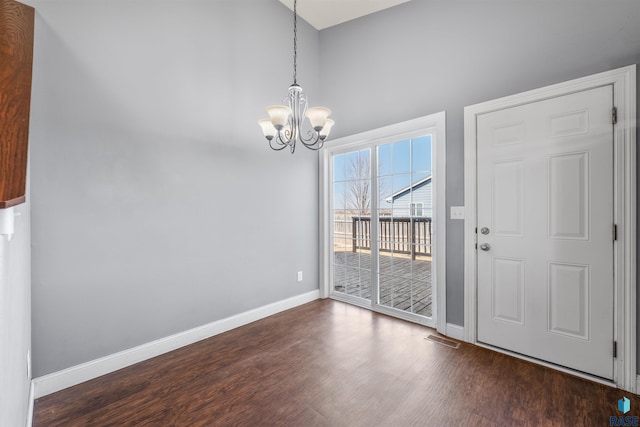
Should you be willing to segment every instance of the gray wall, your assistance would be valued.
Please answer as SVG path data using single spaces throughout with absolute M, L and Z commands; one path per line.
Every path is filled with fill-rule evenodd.
M 445 110 L 447 114 L 447 208 L 464 204 L 463 137 L 463 108 L 468 105 L 640 62 L 640 4 L 637 0 L 603 1 L 486 1 L 414 0 L 393 8 L 324 30 L 320 34 L 322 104 L 330 107 L 337 123 L 333 137 L 345 136 Z M 464 321 L 463 274 L 463 225 L 461 221 L 447 220 L 447 321 L 461 326 Z
M 292 80 L 292 13 L 276 0 L 153 0 L 31 0 L 37 12 L 31 138 L 34 376 L 40 376 L 318 288 L 318 234 L 317 154 L 301 149 L 294 155 L 270 151 L 257 124 L 267 105 L 281 103 Z M 319 32 L 299 21 L 298 78 L 313 103 L 319 96 Z M 298 284 L 296 271 L 303 270 L 305 280 Z
M 31 141 L 34 375 L 39 376 L 317 288 L 317 155 L 300 149 L 295 156 L 268 151 L 256 123 L 266 105 L 281 102 L 291 81 L 290 12 L 276 0 L 92 0 L 28 0 L 37 10 Z M 640 61 L 640 4 L 636 0 L 600 1 L 414 1 L 318 33 L 303 22 L 300 26 L 299 78 L 314 105 L 329 105 L 337 122 L 331 137 L 344 136 L 444 110 L 447 114 L 447 206 L 463 205 L 463 106 L 630 64 Z M 447 221 L 447 321 L 463 324 L 462 222 Z M 297 270 L 304 270 L 305 282 L 295 283 Z
M 23 426 L 27 424 L 30 387 L 30 378 L 27 367 L 27 354 L 31 349 L 31 300 L 30 277 L 31 268 L 30 261 L 30 212 L 29 203 L 14 207 L 14 212 L 20 215 L 15 218 L 15 233 L 10 241 L 5 235 L 0 235 L 0 426 Z

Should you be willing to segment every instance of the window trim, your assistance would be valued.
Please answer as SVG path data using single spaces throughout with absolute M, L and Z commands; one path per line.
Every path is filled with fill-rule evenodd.
M 424 217 L 424 203 L 422 202 L 410 202 L 410 207 L 409 209 L 410 213 L 409 217 Z
M 331 159 L 333 155 L 369 148 L 374 152 L 376 146 L 401 140 L 432 134 L 432 174 L 436 184 L 433 190 L 433 198 L 436 209 L 432 212 L 434 226 L 433 235 L 435 278 L 433 285 L 435 294 L 435 305 L 432 316 L 435 321 L 434 327 L 441 333 L 447 335 L 446 312 L 446 117 L 446 112 L 442 111 L 434 114 L 337 139 L 328 141 L 319 153 L 319 203 L 320 207 L 319 218 L 319 260 L 319 276 L 320 298 L 330 297 L 331 269 L 330 257 L 328 251 L 331 246 L 331 237 L 333 226 L 331 219 L 331 179 L 333 175 Z

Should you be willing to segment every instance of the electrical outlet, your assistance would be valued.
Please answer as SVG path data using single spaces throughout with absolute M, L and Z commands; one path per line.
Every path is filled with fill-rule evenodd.
M 303 280 L 303 273 L 302 271 L 298 271 L 297 276 L 297 280 L 298 282 L 302 282 Z

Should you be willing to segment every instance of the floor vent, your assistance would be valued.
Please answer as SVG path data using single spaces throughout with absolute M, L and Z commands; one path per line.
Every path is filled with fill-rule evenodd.
M 429 335 L 424 339 L 428 340 L 456 349 L 460 346 L 460 343 L 455 341 L 432 335 Z

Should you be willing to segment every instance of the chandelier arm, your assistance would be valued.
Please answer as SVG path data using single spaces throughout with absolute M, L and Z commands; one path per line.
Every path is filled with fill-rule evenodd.
M 314 130 L 310 130 L 308 131 L 307 132 L 308 138 L 304 138 L 301 134 L 300 137 L 300 141 L 307 146 L 311 145 L 315 145 L 317 142 L 321 140 L 320 135 L 320 133 Z
M 317 151 L 323 148 L 324 142 L 321 143 L 317 145 L 310 145 L 304 144 L 306 148 L 315 151 Z
M 317 150 L 321 149 L 324 144 L 324 140 L 318 137 L 314 142 L 305 142 L 304 140 L 300 140 L 301 143 L 306 147 L 310 149 Z
M 280 151 L 287 147 L 288 145 L 289 144 L 284 144 L 278 141 L 277 138 L 271 138 L 273 139 L 269 140 L 269 145 L 272 150 L 276 151 Z M 280 144 L 280 147 L 274 147 L 273 143 L 274 141 L 274 139 L 279 146 Z
M 296 140 L 297 130 L 296 124 L 293 117 L 289 117 L 288 122 L 288 126 L 282 130 L 277 133 L 276 138 L 278 144 L 281 145 L 290 146 L 295 145 Z

